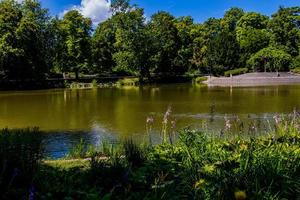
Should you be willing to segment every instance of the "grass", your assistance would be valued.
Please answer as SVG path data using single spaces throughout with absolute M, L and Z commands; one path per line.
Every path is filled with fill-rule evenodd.
M 185 130 L 180 132 L 176 141 L 167 139 L 160 145 L 137 145 L 131 139 L 116 147 L 105 143 L 98 149 L 94 149 L 92 153 L 85 150 L 83 141 L 76 149 L 79 153 L 74 154 L 72 159 L 41 162 L 39 169 L 35 174 L 33 182 L 36 190 L 34 197 L 38 199 L 225 199 L 235 199 L 239 200 L 248 199 L 300 199 L 300 117 L 296 111 L 287 117 L 275 116 L 275 129 L 264 135 L 242 138 L 238 136 L 225 138 L 218 136 L 212 137 L 202 132 L 190 130 Z
M 34 128 L 35 129 L 12 130 L 4 129 L 0 131 L 0 199 L 19 199 L 29 195 L 35 173 L 38 171 L 39 165 L 43 155 L 42 142 L 42 138 L 41 133 L 38 129 Z
M 239 69 L 230 70 L 225 72 L 224 75 L 227 77 L 229 77 L 231 74 L 232 76 L 244 74 L 248 72 L 249 71 L 248 68 L 237 68 Z
M 206 77 L 198 77 L 194 79 L 194 83 L 198 83 L 198 84 L 208 80 L 208 78 Z
M 290 71 L 297 74 L 300 74 L 300 67 L 296 68 L 295 68 Z

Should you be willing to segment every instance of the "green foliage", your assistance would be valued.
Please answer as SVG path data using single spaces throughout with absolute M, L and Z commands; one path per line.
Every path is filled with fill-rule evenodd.
M 43 155 L 42 142 L 42 137 L 40 131 L 37 129 L 11 130 L 5 129 L 0 131 L 0 194 L 0 198 L 4 200 L 7 199 L 18 199 L 25 198 L 25 195 L 29 196 L 27 188 L 30 188 L 41 159 Z
M 291 65 L 291 69 L 300 68 L 300 55 L 296 57 L 293 59 L 293 61 Z
M 177 77 L 194 71 L 198 71 L 203 74 L 210 74 L 221 75 L 226 71 L 243 67 L 248 63 L 250 68 L 257 67 L 260 71 L 263 64 L 258 64 L 257 57 L 262 53 L 271 55 L 273 61 L 268 61 L 265 67 L 270 71 L 275 71 L 273 64 L 278 61 L 280 70 L 287 70 L 297 67 L 300 44 L 299 15 L 300 7 L 281 8 L 270 17 L 254 12 L 245 12 L 241 9 L 233 7 L 226 11 L 223 18 L 218 19 L 210 18 L 203 23 L 195 23 L 191 17 L 187 16 L 176 18 L 169 13 L 162 11 L 155 14 L 149 20 L 145 20 L 143 8 L 133 5 L 127 0 L 113 0 L 111 6 L 112 16 L 99 24 L 93 33 L 91 19 L 83 17 L 81 13 L 75 9 L 65 13 L 62 19 L 49 16 L 48 11 L 42 7 L 38 0 L 15 1 L 11 0 L 1 0 L 0 5 L 0 76 L 4 81 L 15 80 L 27 80 L 47 79 L 56 73 L 73 72 L 77 80 L 79 73 L 90 74 L 98 74 L 104 76 L 118 75 L 122 76 L 132 75 L 138 77 L 143 81 L 149 81 Z M 293 64 L 289 67 L 287 61 L 293 59 Z M 282 54 L 282 50 L 288 54 Z
M 77 80 L 79 77 L 79 72 L 86 70 L 87 67 L 89 67 L 91 51 L 90 48 L 90 34 L 92 21 L 88 18 L 84 18 L 77 10 L 71 10 L 65 14 L 63 19 L 59 22 L 58 26 L 60 37 L 62 38 L 62 42 L 59 45 L 59 50 L 56 62 L 59 67 L 61 72 L 68 72 L 70 71 L 75 72 L 76 78 Z
M 201 83 L 205 81 L 207 81 L 208 78 L 206 77 L 198 77 L 194 79 L 194 82 L 197 83 Z
M 144 162 L 145 160 L 145 156 L 140 147 L 135 144 L 132 139 L 130 140 L 126 140 L 124 143 L 124 151 L 125 157 L 128 163 L 133 167 L 137 167 L 141 166 Z
M 290 65 L 292 61 L 292 57 L 289 54 L 282 50 L 273 47 L 269 47 L 261 50 L 255 54 L 247 61 L 247 65 L 255 71 L 272 71 L 270 72 L 279 71 L 284 71 L 288 70 Z
M 299 16 L 300 12 L 300 7 L 292 7 L 288 8 L 280 7 L 278 11 L 274 14 L 273 14 L 269 24 L 268 23 L 268 27 L 272 34 L 271 41 L 273 45 L 280 46 L 285 49 L 286 52 L 293 56 L 295 56 L 299 55 L 299 49 L 300 33 L 299 24 L 300 20 Z
M 38 196 L 43 195 L 45 199 L 62 198 L 67 197 L 85 199 L 96 198 L 131 199 L 229 199 L 298 199 L 300 190 L 299 175 L 300 165 L 300 145 L 299 126 L 300 122 L 299 113 L 295 112 L 285 117 L 275 116 L 275 125 L 276 131 L 265 135 L 243 139 L 238 137 L 227 139 L 209 136 L 201 132 L 186 130 L 180 132 L 178 140 L 175 144 L 164 143 L 159 145 L 142 147 L 137 145 L 131 140 L 125 142 L 122 149 L 117 150 L 104 156 L 92 156 L 89 165 L 85 162 L 63 161 L 52 161 L 42 168 L 41 175 L 45 178 L 40 179 Z
M 237 35 L 237 39 L 244 54 L 243 62 L 248 59 L 250 55 L 268 46 L 270 37 L 269 32 L 267 29 L 268 19 L 269 18 L 265 16 L 258 13 L 250 12 L 242 16 L 238 22 L 236 30 Z
M 51 46 L 49 46 L 52 39 L 51 34 L 49 34 L 50 29 L 48 25 L 49 18 L 48 15 L 47 10 L 42 8 L 38 0 L 31 0 L 25 1 L 21 4 L 16 3 L 16 1 L 8 0 L 0 1 L 0 70 L 6 79 L 42 79 L 45 77 L 45 73 L 50 69 L 51 61 L 49 58 L 51 56 L 50 52 Z
M 244 74 L 248 72 L 248 68 L 237 68 L 239 69 L 230 70 L 225 72 L 224 74 L 227 78 L 228 77 L 231 75 L 233 76 L 236 75 Z
M 154 51 L 150 58 L 152 62 L 154 67 L 153 72 L 164 75 L 168 74 L 170 75 L 176 73 L 180 73 L 180 69 L 178 69 L 174 62 L 178 51 L 180 47 L 178 42 L 180 39 L 178 35 L 178 31 L 175 24 L 175 18 L 170 14 L 166 12 L 158 12 L 152 16 L 149 25 L 149 31 L 152 38 L 152 43 Z
M 294 73 L 300 74 L 300 67 L 296 68 L 295 68 L 290 71 Z
M 121 86 L 137 86 L 139 84 L 140 80 L 137 78 L 123 78 L 125 79 L 121 79 L 117 81 L 116 85 Z
M 69 152 L 67 156 L 69 158 L 84 158 L 86 155 L 86 146 L 82 138 L 79 143 L 77 145 L 73 146 L 71 150 Z

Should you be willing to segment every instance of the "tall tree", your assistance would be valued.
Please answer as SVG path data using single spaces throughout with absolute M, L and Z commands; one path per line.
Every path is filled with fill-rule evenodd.
M 134 10 L 120 14 L 119 13 L 122 24 L 119 25 L 116 31 L 116 40 L 114 46 L 116 48 L 116 52 L 112 55 L 116 65 L 115 71 L 126 71 L 132 74 L 137 75 L 141 77 L 150 77 L 148 58 L 149 49 L 148 48 L 148 39 L 145 28 L 145 21 L 144 14 L 142 9 L 134 9 Z
M 114 46 L 116 39 L 115 35 L 116 33 L 117 25 L 117 21 L 114 16 L 113 17 L 99 24 L 94 33 L 92 39 L 92 48 L 93 72 L 103 74 L 112 72 L 116 65 L 115 61 L 113 59 L 113 55 L 116 51 Z
M 175 25 L 177 29 L 178 33 L 179 41 L 177 41 L 179 44 L 179 48 L 177 54 L 174 61 L 174 65 L 177 66 L 178 70 L 182 73 L 187 72 L 187 71 L 192 69 L 194 65 L 192 64 L 193 50 L 192 46 L 193 38 L 191 32 L 193 28 L 193 20 L 192 18 L 188 16 L 189 17 L 181 17 L 175 20 Z
M 64 43 L 61 45 L 57 63 L 60 68 L 61 72 L 68 72 L 70 71 L 75 73 L 76 79 L 80 78 L 79 77 L 79 72 L 85 70 L 90 66 L 91 54 L 91 38 L 90 36 L 92 23 L 90 19 L 84 17 L 76 10 L 71 10 L 65 14 L 59 26 L 60 30 L 60 34 L 62 35 Z
M 47 10 L 42 8 L 38 0 L 26 0 L 21 5 L 12 0 L 5 0 L 0 2 L 0 31 L 1 35 L 0 44 L 0 64 L 3 71 L 2 73 L 9 79 L 39 79 L 44 78 L 50 67 L 49 55 L 47 50 L 50 37 L 47 35 L 48 31 L 48 24 L 49 18 Z
M 287 52 L 293 56 L 295 56 L 299 55 L 300 41 L 300 7 L 296 7 L 286 8 L 280 7 L 277 13 L 273 14 L 269 24 L 268 23 L 268 28 L 272 34 L 271 41 L 272 45 L 275 46 L 280 46 L 280 48 L 284 48 Z
M 255 53 L 260 50 L 268 46 L 269 45 L 270 35 L 268 30 L 267 29 L 267 25 L 269 20 L 267 16 L 262 15 L 258 13 L 252 12 L 248 12 L 250 13 L 247 13 L 243 16 L 241 18 L 238 22 L 236 30 L 237 32 L 237 39 L 239 43 L 243 53 L 244 57 L 242 63 L 245 63 L 253 53 Z
M 150 34 L 153 38 L 153 43 L 154 53 L 151 57 L 153 64 L 153 71 L 160 74 L 165 75 L 170 75 L 182 71 L 179 67 L 175 65 L 174 60 L 177 56 L 177 53 L 180 47 L 178 43 L 180 39 L 178 35 L 178 31 L 175 24 L 175 18 L 170 14 L 166 12 L 158 12 L 152 16 L 151 20 L 149 23 L 149 28 Z

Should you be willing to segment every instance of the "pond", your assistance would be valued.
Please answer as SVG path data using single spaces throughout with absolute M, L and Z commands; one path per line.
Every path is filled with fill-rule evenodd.
M 200 129 L 204 128 L 208 131 L 219 133 L 224 129 L 225 120 L 234 118 L 249 123 L 254 120 L 268 121 L 272 123 L 273 117 L 276 113 L 283 114 L 291 113 L 294 108 L 300 108 L 300 85 L 251 87 L 209 87 L 187 83 L 185 84 L 153 85 L 153 86 L 73 90 L 67 89 L 31 91 L 0 92 L 0 128 L 14 128 L 37 127 L 46 132 L 45 137 L 46 148 L 50 156 L 59 157 L 63 155 L 71 145 L 83 138 L 89 143 L 98 144 L 104 139 L 111 139 L 133 137 L 141 140 L 146 137 L 147 118 L 151 117 L 154 121 L 151 125 L 151 134 L 153 138 L 158 138 L 161 131 L 164 114 L 170 107 L 172 111 L 170 119 L 173 123 L 174 129 L 178 130 L 188 127 Z

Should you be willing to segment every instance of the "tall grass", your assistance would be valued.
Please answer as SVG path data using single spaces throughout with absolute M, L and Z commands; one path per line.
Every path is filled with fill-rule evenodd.
M 92 157 L 88 174 L 88 185 L 91 184 L 100 190 L 99 197 L 118 199 L 235 199 L 241 200 L 246 199 L 300 199 L 300 117 L 296 111 L 288 116 L 274 116 L 274 128 L 267 134 L 261 135 L 255 134 L 245 138 L 237 137 L 224 138 L 220 137 L 212 137 L 208 134 L 202 132 L 190 130 L 184 130 L 180 132 L 177 141 L 169 140 L 168 126 L 165 126 L 166 130 L 162 132 L 163 141 L 160 145 L 141 146 L 136 144 L 131 140 L 125 141 L 122 149 L 114 150 L 109 149 L 110 154 L 105 159 L 96 156 Z M 170 109 L 165 116 L 165 125 L 169 121 Z
M 33 179 L 43 155 L 42 141 L 42 137 L 40 131 L 35 128 L 33 129 L 11 130 L 6 129 L 0 130 L 0 195 L 1 199 L 13 199 L 17 197 L 20 193 L 24 195 L 21 191 L 25 188 L 29 188 L 31 183 L 32 183 Z

